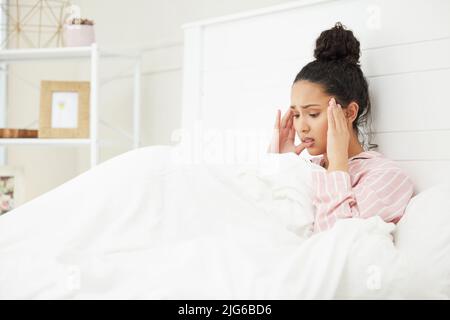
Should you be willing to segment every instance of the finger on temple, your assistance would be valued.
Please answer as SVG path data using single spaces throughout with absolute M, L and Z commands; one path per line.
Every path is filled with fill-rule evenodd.
M 295 139 L 295 128 L 293 127 L 291 127 L 289 132 L 288 139 L 293 140 Z
M 284 128 L 286 127 L 287 122 L 289 119 L 292 113 L 291 114 L 291 109 L 290 109 L 284 114 L 283 119 L 281 122 L 281 127 Z
M 298 156 L 306 147 L 302 142 L 301 144 L 295 147 L 295 152 Z
M 293 118 L 292 114 L 291 114 L 288 119 L 286 126 L 286 128 L 290 128 L 293 127 Z
M 335 113 L 336 117 L 336 125 L 337 129 L 341 131 L 345 129 L 346 127 L 344 122 L 346 121 L 345 115 L 342 110 L 340 105 L 338 103 L 337 106 Z
M 278 129 L 280 124 L 280 120 L 281 112 L 278 108 L 276 118 L 274 126 L 275 129 Z
M 289 119 L 286 125 L 286 128 L 291 129 L 292 127 L 295 131 L 294 124 L 294 116 L 292 113 L 289 117 Z
M 286 123 L 287 118 L 287 114 L 285 113 L 282 118 L 281 123 L 281 128 L 284 128 Z
M 294 119 L 294 115 L 291 111 L 290 118 L 290 122 L 293 126 Z
M 334 120 L 332 108 L 328 108 L 327 111 L 327 116 L 328 128 L 331 130 L 335 130 Z

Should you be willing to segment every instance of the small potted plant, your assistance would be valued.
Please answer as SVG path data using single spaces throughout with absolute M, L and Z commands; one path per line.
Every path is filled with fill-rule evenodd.
M 79 11 L 80 13 L 79 7 L 73 5 L 69 10 L 69 17 L 65 21 L 63 29 L 63 42 L 64 46 L 69 47 L 89 46 L 95 42 L 94 23 L 92 20 L 84 19 L 80 18 Z

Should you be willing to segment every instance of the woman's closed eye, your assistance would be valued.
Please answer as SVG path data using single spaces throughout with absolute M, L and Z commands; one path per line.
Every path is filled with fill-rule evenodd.
M 309 114 L 309 116 L 313 117 L 311 118 L 315 118 L 321 113 L 315 113 L 317 114 Z M 299 116 L 299 114 L 295 114 L 294 117 L 295 118 L 297 119 Z

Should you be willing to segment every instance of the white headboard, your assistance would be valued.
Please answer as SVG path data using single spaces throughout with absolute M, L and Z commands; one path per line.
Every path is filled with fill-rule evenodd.
M 338 20 L 353 31 L 361 43 L 363 70 L 369 82 L 373 106 L 372 112 L 374 135 L 372 142 L 379 145 L 378 151 L 397 162 L 410 176 L 416 184 L 416 193 L 436 184 L 450 181 L 450 61 L 450 1 L 446 0 L 334 0 L 300 1 L 250 12 L 185 25 L 185 45 L 183 91 L 183 129 L 192 130 L 194 124 L 201 124 L 206 127 L 224 130 L 228 128 L 264 130 L 270 135 L 277 107 L 286 110 L 289 105 L 290 88 L 296 75 L 305 64 L 312 60 L 315 41 L 321 31 L 332 27 Z M 259 148 L 266 148 L 268 144 L 262 144 Z

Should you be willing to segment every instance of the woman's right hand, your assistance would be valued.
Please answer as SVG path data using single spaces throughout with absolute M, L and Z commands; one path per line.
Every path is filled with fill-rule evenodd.
M 303 141 L 299 146 L 295 146 L 295 134 L 296 132 L 293 123 L 293 113 L 290 108 L 284 115 L 281 120 L 281 111 L 277 109 L 277 113 L 272 139 L 267 152 L 270 153 L 284 153 L 295 152 L 298 156 L 307 146 Z

